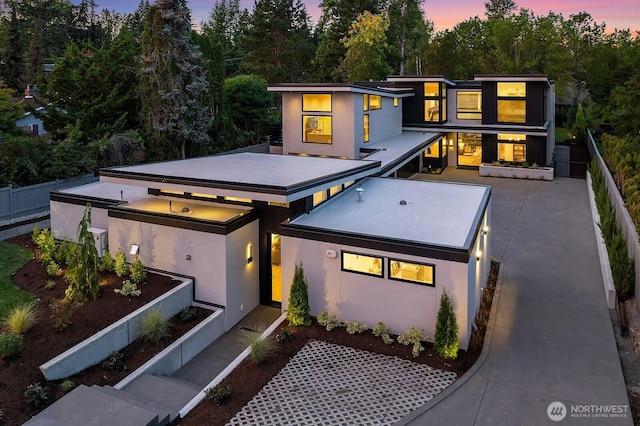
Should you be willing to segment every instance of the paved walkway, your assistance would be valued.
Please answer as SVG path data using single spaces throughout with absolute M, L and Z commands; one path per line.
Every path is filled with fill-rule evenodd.
M 561 178 L 548 182 L 478 177 L 477 171 L 447 169 L 443 175 L 432 179 L 488 184 L 492 186 L 492 256 L 501 262 L 500 289 L 494 301 L 496 312 L 491 333 L 485 343 L 488 347 L 474 369 L 433 400 L 403 419 L 400 424 L 413 425 L 534 425 L 552 424 L 573 425 L 633 425 L 615 340 L 605 299 L 585 180 Z M 569 412 L 560 423 L 552 422 L 546 412 L 550 404 L 556 401 L 562 402 Z M 611 404 L 618 410 L 626 410 L 627 418 L 606 418 L 593 410 L 611 410 Z M 580 411 L 581 417 L 572 417 L 571 409 Z

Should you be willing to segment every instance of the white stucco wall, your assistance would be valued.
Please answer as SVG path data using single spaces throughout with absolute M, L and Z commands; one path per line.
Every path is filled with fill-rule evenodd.
M 393 106 L 393 97 L 382 97 L 382 108 L 378 110 L 363 111 L 363 94 L 355 94 L 356 101 L 354 105 L 353 117 L 355 117 L 355 152 L 359 153 L 360 148 L 366 148 L 377 142 L 380 142 L 398 136 L 402 134 L 402 99 L 400 98 L 397 108 Z M 364 114 L 369 114 L 369 142 L 364 143 Z
M 472 258 L 474 270 L 470 270 L 471 260 L 467 263 L 438 260 L 346 246 L 282 236 L 282 270 L 283 310 L 286 310 L 295 264 L 301 262 L 308 281 L 311 312 L 314 316 L 325 310 L 337 316 L 343 321 L 353 321 L 366 322 L 372 329 L 380 320 L 391 327 L 395 333 L 401 333 L 412 325 L 423 329 L 429 340 L 433 340 L 440 299 L 443 289 L 453 298 L 459 326 L 459 337 L 462 349 L 467 349 L 471 328 L 470 305 L 476 304 L 475 300 L 470 301 L 467 295 L 471 287 L 475 287 L 479 284 L 468 281 L 471 274 L 475 275 L 475 257 Z M 354 273 L 341 271 L 341 250 L 431 264 L 435 264 L 435 287 L 424 286 Z M 332 260 L 325 254 L 328 249 L 335 250 L 338 256 Z M 388 277 L 387 259 L 384 260 L 385 276 Z M 476 298 L 475 290 L 471 295 Z
M 56 201 L 50 201 L 50 222 L 51 230 L 56 238 L 77 241 L 78 237 L 78 227 L 84 213 L 85 206 L 65 203 Z M 91 214 L 91 227 L 98 228 L 107 229 L 108 221 L 108 210 L 92 207 Z

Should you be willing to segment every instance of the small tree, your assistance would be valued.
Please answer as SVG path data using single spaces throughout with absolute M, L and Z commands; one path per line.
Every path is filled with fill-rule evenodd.
M 434 343 L 434 349 L 441 357 L 449 359 L 456 359 L 459 345 L 457 333 L 458 331 L 457 320 L 455 315 L 453 303 L 451 299 L 443 289 L 443 293 L 441 297 L 439 311 L 438 311 Z
M 586 121 L 585 116 L 584 109 L 582 104 L 578 104 L 575 120 L 573 125 L 571 129 L 571 133 L 577 143 L 584 143 L 586 140 Z
M 91 205 L 87 203 L 82 219 L 78 227 L 78 248 L 77 255 L 73 257 L 67 271 L 67 277 L 70 283 L 65 293 L 70 299 L 82 299 L 88 294 L 97 299 L 99 288 L 99 282 L 98 265 L 99 259 L 93 235 L 89 230 L 91 223 Z
M 307 326 L 311 325 L 310 310 L 308 295 L 308 286 L 302 264 L 302 263 L 295 265 L 295 270 L 289 297 L 289 301 L 287 315 L 287 319 L 290 325 L 295 326 L 302 325 Z
M 129 272 L 129 264 L 127 263 L 127 259 L 125 253 L 119 248 L 115 255 L 114 270 L 117 276 L 120 277 L 127 275 Z

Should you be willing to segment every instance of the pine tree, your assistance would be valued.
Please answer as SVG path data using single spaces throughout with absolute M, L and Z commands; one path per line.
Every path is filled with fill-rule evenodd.
M 455 359 L 459 348 L 458 333 L 458 327 L 454 309 L 453 302 L 444 289 L 440 302 L 440 307 L 438 312 L 434 342 L 434 349 L 441 357 L 449 359 Z
M 302 263 L 295 265 L 295 270 L 289 297 L 289 301 L 287 313 L 287 320 L 291 326 L 296 326 L 300 325 L 307 326 L 311 325 L 310 310 L 308 291 L 308 286 L 302 264 Z

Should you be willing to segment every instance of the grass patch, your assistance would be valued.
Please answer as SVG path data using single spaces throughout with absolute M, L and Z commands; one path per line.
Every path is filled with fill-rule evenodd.
M 570 138 L 570 129 L 561 127 L 556 127 L 555 130 L 555 142 L 557 143 L 562 142 Z
M 17 245 L 0 241 L 0 318 L 6 318 L 12 307 L 21 304 L 35 303 L 35 297 L 12 284 L 9 277 L 31 260 L 33 256 L 31 251 Z

